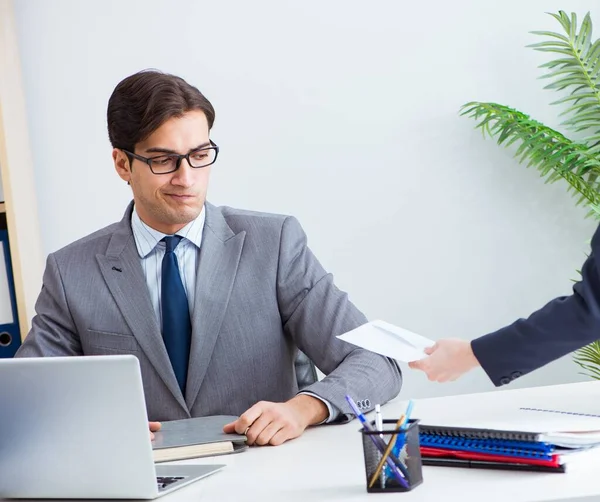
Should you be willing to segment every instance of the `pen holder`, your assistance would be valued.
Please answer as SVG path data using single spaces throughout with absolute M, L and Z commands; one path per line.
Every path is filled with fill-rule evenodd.
M 366 475 L 367 489 L 368 493 L 391 492 L 408 492 L 423 482 L 419 437 L 419 420 L 410 420 L 407 427 L 402 430 L 395 430 L 396 420 L 383 420 L 383 431 L 373 431 L 361 430 Z M 387 459 L 383 465 L 373 483 L 372 482 L 382 458 L 388 449 L 390 442 L 393 444 L 388 457 L 397 470 L 395 476 Z M 405 486 L 396 478 L 400 473 L 405 481 Z M 372 422 L 373 430 L 376 423 Z M 377 440 L 372 440 L 375 435 Z

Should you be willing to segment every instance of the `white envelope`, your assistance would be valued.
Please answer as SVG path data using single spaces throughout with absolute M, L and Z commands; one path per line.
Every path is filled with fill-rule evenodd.
M 338 336 L 339 339 L 377 353 L 400 361 L 407 362 L 418 360 L 427 356 L 424 351 L 425 348 L 432 346 L 435 342 L 427 338 L 381 320 L 376 320 L 365 324 L 355 329 Z

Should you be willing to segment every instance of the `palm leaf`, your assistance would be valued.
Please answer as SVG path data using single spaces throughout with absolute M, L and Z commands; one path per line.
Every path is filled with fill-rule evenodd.
M 553 104 L 560 104 L 572 101 L 573 105 L 562 114 L 573 115 L 562 124 L 576 132 L 590 130 L 593 136 L 583 139 L 588 144 L 595 144 L 594 137 L 600 133 L 600 39 L 592 42 L 592 22 L 589 12 L 584 18 L 578 31 L 576 14 L 569 16 L 561 10 L 558 14 L 550 14 L 560 23 L 566 35 L 547 31 L 534 31 L 533 34 L 545 37 L 549 40 L 528 45 L 538 51 L 557 54 L 561 56 L 553 61 L 544 63 L 539 67 L 547 69 L 547 73 L 539 78 L 554 80 L 544 88 L 559 91 L 570 90 L 569 95 Z
M 596 379 L 600 379 L 600 341 L 596 341 L 577 351 L 573 358 L 574 362 L 582 368 L 587 376 Z
M 462 106 L 461 114 L 474 119 L 478 122 L 476 127 L 481 129 L 484 135 L 496 138 L 498 144 L 508 146 L 518 144 L 515 154 L 520 163 L 527 161 L 527 167 L 535 166 L 546 181 L 553 182 L 561 178 L 568 183 L 569 190 L 578 197 L 576 204 L 586 203 L 600 206 L 600 194 L 598 190 L 598 178 L 600 174 L 600 159 L 588 153 L 587 145 L 570 140 L 559 132 L 533 119 L 521 112 L 503 105 L 492 103 L 471 102 Z

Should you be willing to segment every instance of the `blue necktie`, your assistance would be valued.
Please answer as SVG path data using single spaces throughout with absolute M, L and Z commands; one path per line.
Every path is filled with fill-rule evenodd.
M 185 390 L 189 360 L 189 356 L 191 336 L 191 325 L 188 301 L 179 271 L 178 261 L 174 251 L 183 237 L 177 236 L 167 236 L 162 239 L 166 245 L 166 249 L 162 264 L 161 306 L 162 310 L 162 329 L 163 339 L 180 388 L 185 396 Z

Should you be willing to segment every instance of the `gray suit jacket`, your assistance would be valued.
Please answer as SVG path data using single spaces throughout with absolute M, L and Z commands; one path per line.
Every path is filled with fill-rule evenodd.
M 332 276 L 324 270 L 307 246 L 305 234 L 295 218 L 207 205 L 205 225 L 198 268 L 192 323 L 193 329 L 186 395 L 182 394 L 171 366 L 151 302 L 131 228 L 132 203 L 121 221 L 96 232 L 48 256 L 42 290 L 37 302 L 31 330 L 18 352 L 17 357 L 83 355 L 134 354 L 140 362 L 149 420 L 166 420 L 218 414 L 238 415 L 260 400 L 283 402 L 294 396 L 298 390 L 294 370 L 294 358 L 298 347 L 309 356 L 327 377 L 305 389 L 325 399 L 342 411 L 342 418 L 351 418 L 351 412 L 343 396 L 349 394 L 362 404 L 365 411 L 396 396 L 401 388 L 401 372 L 394 361 L 343 342 L 334 337 L 366 322 L 365 318 L 333 283 Z

